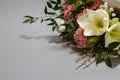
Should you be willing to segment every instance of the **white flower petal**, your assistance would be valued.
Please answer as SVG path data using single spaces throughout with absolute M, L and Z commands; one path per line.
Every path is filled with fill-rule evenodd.
M 106 31 L 105 38 L 105 47 L 109 47 L 107 46 L 112 42 L 120 42 L 120 22 L 117 23 L 113 25 Z
M 84 35 L 87 36 L 98 36 L 104 34 L 102 33 L 106 33 L 105 32 L 109 26 L 109 17 L 106 11 L 105 11 L 101 9 L 96 10 L 98 11 L 88 10 L 87 9 L 87 13 L 85 15 L 81 16 L 77 19 L 77 21 L 80 26 L 80 27 L 84 29 Z

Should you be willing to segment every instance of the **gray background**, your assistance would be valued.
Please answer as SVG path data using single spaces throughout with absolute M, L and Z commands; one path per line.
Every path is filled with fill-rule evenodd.
M 54 34 L 51 30 L 51 27 L 47 26 L 46 23 L 42 24 L 39 23 L 41 22 L 37 22 L 31 25 L 21 23 L 24 19 L 23 16 L 28 14 L 34 16 L 41 16 L 45 15 L 43 13 L 44 7 L 46 0 L 0 0 L 0 80 L 120 80 L 120 65 L 113 69 L 111 69 L 107 67 L 102 63 L 97 67 L 94 62 L 94 64 L 93 64 L 88 68 L 84 70 L 81 67 L 78 71 L 74 69 L 80 64 L 78 64 L 74 62 L 76 58 L 78 58 L 79 57 L 75 54 L 71 54 L 73 55 L 69 54 L 74 52 L 71 49 L 62 47 L 61 44 L 51 43 L 49 43 L 50 40 L 55 39 L 58 34 L 55 31 Z M 28 36 L 26 37 L 24 39 L 24 36 Z

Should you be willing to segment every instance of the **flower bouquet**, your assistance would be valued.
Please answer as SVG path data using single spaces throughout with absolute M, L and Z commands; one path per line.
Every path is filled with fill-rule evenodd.
M 30 23 L 30 24 L 38 20 L 39 19 L 41 19 L 41 23 L 45 21 L 49 21 L 47 25 L 52 26 L 52 30 L 55 31 L 55 30 L 61 34 L 58 36 L 62 37 L 62 39 L 68 42 L 70 42 L 70 45 L 72 45 L 72 47 L 78 49 L 80 54 L 82 54 L 80 58 L 81 59 L 76 60 L 79 61 L 82 59 L 84 59 L 84 61 L 78 68 L 83 65 L 85 65 L 88 61 L 89 63 L 86 67 L 93 63 L 94 62 L 96 62 L 96 64 L 101 63 L 99 62 L 104 61 L 108 67 L 113 68 L 112 58 L 116 58 L 120 56 L 119 49 L 120 51 L 120 11 L 118 7 L 111 7 L 111 5 L 101 0 L 48 0 L 47 3 L 47 4 L 44 9 L 45 16 L 41 17 L 39 17 L 25 16 L 26 20 L 25 19 L 24 23 Z M 93 61 L 89 61 L 92 59 L 94 59 Z

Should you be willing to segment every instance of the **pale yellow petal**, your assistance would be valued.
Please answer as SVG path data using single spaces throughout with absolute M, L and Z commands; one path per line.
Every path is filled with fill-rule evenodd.
M 105 38 L 105 47 L 109 47 L 107 46 L 112 42 L 120 42 L 120 22 L 117 23 L 112 26 L 106 31 Z
M 84 35 L 87 36 L 98 36 L 104 34 L 107 29 L 109 26 L 109 17 L 107 13 L 108 12 L 103 11 L 105 10 L 100 9 L 96 11 L 91 10 L 87 10 L 87 13 L 84 15 L 78 18 L 77 21 L 80 26 L 80 27 L 84 29 Z

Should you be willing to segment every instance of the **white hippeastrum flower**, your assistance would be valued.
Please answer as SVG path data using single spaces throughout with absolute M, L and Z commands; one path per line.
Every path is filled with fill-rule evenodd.
M 80 26 L 80 27 L 84 29 L 84 35 L 87 36 L 98 36 L 104 34 L 107 29 L 108 29 L 109 25 L 109 16 L 106 11 L 102 9 L 99 9 L 95 11 L 91 10 L 87 10 L 87 13 L 82 16 L 80 16 L 77 20 L 77 21 Z
M 113 42 L 120 42 L 120 22 L 117 23 L 113 25 L 108 29 L 107 30 L 105 36 L 105 47 L 108 47 L 109 44 Z

